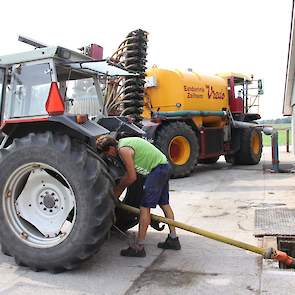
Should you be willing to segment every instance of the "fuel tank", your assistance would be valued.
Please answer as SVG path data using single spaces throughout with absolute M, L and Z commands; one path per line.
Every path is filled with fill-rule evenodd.
M 229 104 L 227 79 L 216 76 L 211 76 L 201 75 L 191 71 L 183 72 L 176 70 L 167 70 L 154 66 L 146 71 L 145 104 L 143 116 L 150 119 L 151 111 L 170 112 L 191 110 L 196 111 L 221 111 L 227 109 Z M 206 121 L 212 121 L 213 118 L 203 119 Z

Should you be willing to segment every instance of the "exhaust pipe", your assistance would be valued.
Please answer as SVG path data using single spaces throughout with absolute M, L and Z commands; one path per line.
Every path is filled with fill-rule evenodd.
M 278 132 L 273 127 L 264 125 L 257 124 L 246 122 L 244 122 L 233 120 L 232 121 L 234 128 L 244 128 L 242 129 L 249 128 L 255 128 L 261 131 L 266 135 L 271 135 L 275 132 Z

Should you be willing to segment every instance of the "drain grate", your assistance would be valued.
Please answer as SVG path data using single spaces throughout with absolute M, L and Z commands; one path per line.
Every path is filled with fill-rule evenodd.
M 255 234 L 254 232 L 255 237 L 272 236 L 295 236 L 295 209 L 283 208 L 270 208 L 266 209 L 259 209 L 255 210 Z

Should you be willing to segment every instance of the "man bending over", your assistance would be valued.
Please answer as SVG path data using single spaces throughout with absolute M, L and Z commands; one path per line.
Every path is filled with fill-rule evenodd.
M 119 183 L 114 189 L 115 196 L 119 198 L 123 191 L 137 179 L 137 173 L 145 176 L 144 189 L 144 194 L 140 206 L 140 211 L 139 228 L 137 238 L 135 245 L 121 251 L 121 256 L 138 257 L 145 257 L 146 253 L 144 247 L 144 243 L 147 229 L 151 221 L 150 209 L 159 205 L 167 218 L 174 220 L 174 214 L 169 204 L 169 184 L 170 168 L 166 157 L 162 152 L 149 142 L 141 138 L 135 137 L 129 137 L 120 139 L 118 143 L 115 139 L 108 135 L 105 135 L 97 138 L 97 147 L 110 157 L 115 157 L 118 153 L 125 166 L 126 173 L 122 178 Z M 181 246 L 175 230 L 174 226 L 169 225 L 170 233 L 164 242 L 157 243 L 159 248 L 166 249 L 180 250 Z

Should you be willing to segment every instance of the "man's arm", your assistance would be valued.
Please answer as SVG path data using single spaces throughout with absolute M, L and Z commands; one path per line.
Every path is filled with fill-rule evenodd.
M 122 193 L 125 189 L 127 187 L 133 183 L 136 179 L 137 177 L 133 158 L 134 154 L 134 152 L 132 148 L 126 147 L 121 147 L 118 152 L 120 157 L 125 165 L 126 173 L 121 179 L 119 183 L 114 189 L 114 195 L 119 198 Z

